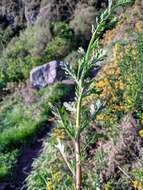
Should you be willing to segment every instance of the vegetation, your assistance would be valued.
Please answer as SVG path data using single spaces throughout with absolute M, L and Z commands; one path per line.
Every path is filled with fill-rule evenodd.
M 114 128 L 114 124 L 118 125 L 122 117 L 127 113 L 131 111 L 131 109 L 123 111 L 119 101 L 123 102 L 122 98 L 123 94 L 127 88 L 124 89 L 124 83 L 120 80 L 124 76 L 124 72 L 128 70 L 130 73 L 134 73 L 129 70 L 132 63 L 128 58 L 127 63 L 131 65 L 126 68 L 125 67 L 120 74 L 118 70 L 127 64 L 121 64 L 121 62 L 126 60 L 127 54 L 125 54 L 125 57 L 119 57 L 117 61 L 119 65 L 117 65 L 114 73 L 114 69 L 108 72 L 107 73 L 109 78 L 105 78 L 96 82 L 94 80 L 91 84 L 88 80 L 83 80 L 79 77 L 82 76 L 86 76 L 86 71 L 88 70 L 90 61 L 86 63 L 86 59 L 89 55 L 90 49 L 93 46 L 89 46 L 89 48 L 82 61 L 83 61 L 81 65 L 79 61 L 78 69 L 82 69 L 75 72 L 80 74 L 78 79 L 75 73 L 75 77 L 72 69 L 66 68 L 67 73 L 77 82 L 77 87 L 76 96 L 77 94 L 76 102 L 71 104 L 65 104 L 65 108 L 63 107 L 58 110 L 58 114 L 55 114 L 58 120 L 58 129 L 53 129 L 53 131 L 50 143 L 53 144 L 53 151 L 55 146 L 59 152 L 57 158 L 56 155 L 58 153 L 51 153 L 56 156 L 46 161 L 46 163 L 53 163 L 53 168 L 50 164 L 51 168 L 45 172 L 45 177 L 43 180 L 43 189 L 53 189 L 67 189 L 71 188 L 82 189 L 80 188 L 88 189 L 89 186 L 90 189 L 103 188 L 113 188 L 117 189 L 120 185 L 120 188 L 124 189 L 128 187 L 132 189 L 131 185 L 125 179 L 125 175 L 122 183 L 121 181 L 116 184 L 115 182 L 111 181 L 106 184 L 102 184 L 102 180 L 98 175 L 99 172 L 102 173 L 102 168 L 98 168 L 94 163 L 100 161 L 100 157 L 103 159 L 104 157 L 104 149 L 102 153 L 101 150 L 97 150 L 95 155 L 91 155 L 90 159 L 91 165 L 86 168 L 85 164 L 88 157 L 87 152 L 85 155 L 84 149 L 90 149 L 93 143 L 101 138 L 114 138 L 118 137 L 119 133 L 118 128 L 110 130 L 110 126 L 111 124 Z M 90 139 L 89 136 L 85 138 L 88 132 L 89 134 L 88 123 L 90 123 L 89 117 L 89 113 L 86 106 L 85 108 L 81 100 L 96 92 L 94 101 L 98 107 L 93 107 L 96 108 L 92 114 L 92 116 L 97 117 L 95 121 L 101 121 L 106 123 L 109 130 L 108 133 L 107 134 L 100 133 L 95 134 L 95 136 L 92 134 L 93 139 Z M 34 183 L 37 176 L 37 183 L 42 183 L 42 178 L 40 181 L 40 176 L 38 176 L 38 168 L 40 167 L 38 160 L 33 164 L 33 172 L 28 178 L 28 185 L 29 189 L 35 188 Z M 66 180 L 64 174 L 65 172 L 62 168 L 61 163 L 62 159 L 65 164 L 66 170 L 67 180 Z M 55 181 L 53 170 L 54 172 L 54 167 L 58 166 L 54 164 L 59 162 L 58 167 L 60 169 L 56 169 L 56 174 L 57 178 Z M 111 95 L 116 95 L 113 100 L 117 102 L 109 104 L 109 97 L 112 101 Z M 102 167 L 106 166 L 103 160 L 103 163 L 98 163 L 98 167 L 102 164 Z M 109 106 L 117 106 L 119 105 L 119 109 L 114 109 Z M 87 129 L 86 134 L 82 135 L 83 129 Z M 137 51 L 141 48 L 137 46 L 138 46 L 138 40 L 136 46 Z M 53 143 L 53 139 L 54 137 L 58 144 Z M 120 175 L 124 174 L 124 170 L 120 169 L 121 174 Z M 69 183 L 65 185 L 66 182 L 69 178 L 70 179 Z M 100 61 L 101 54 L 97 54 Z M 104 114 L 107 119 L 100 115 L 104 113 Z M 87 169 L 91 170 L 87 173 L 89 174 L 83 172 L 88 170 Z M 132 181 L 132 186 L 134 186 L 135 181 Z M 134 83 L 130 83 L 130 87 L 132 87 Z M 116 48 L 118 57 L 120 55 Z M 42 155 L 45 157 L 45 153 L 43 151 Z M 129 56 L 133 57 L 130 51 Z M 91 85 L 89 89 L 87 83 Z M 91 179 L 91 181 L 86 181 L 86 179 Z M 96 58 L 95 53 L 92 57 Z M 96 176 L 92 175 L 95 171 Z M 83 174 L 81 179 L 81 170 Z M 129 108 L 127 105 L 123 107 Z M 71 110 L 75 112 L 71 114 Z M 90 45 L 93 43 L 92 39 Z M 119 46 L 117 43 L 115 47 Z M 75 159 L 74 156 L 74 150 L 75 152 Z M 83 69 L 85 64 L 85 70 Z M 82 75 L 82 71 L 85 73 Z M 116 119 L 112 119 L 113 116 Z M 83 182 L 80 180 L 83 179 Z M 95 33 L 97 32 L 95 29 Z M 140 37 L 137 39 L 141 39 Z M 141 74 L 142 72 L 140 68 Z M 109 91 L 109 87 L 111 88 Z M 89 143 L 87 146 L 87 142 Z M 67 113 L 66 108 L 68 111 Z
M 101 1 L 88 1 L 80 0 L 76 1 L 36 0 L 22 2 L 13 0 L 10 5 L 8 1 L 3 1 L 3 7 L 7 7 L 0 14 L 0 96 L 0 189 L 6 185 L 6 189 L 11 188 L 23 188 L 29 190 L 116 190 L 143 190 L 143 150 L 142 146 L 143 130 L 143 94 L 142 90 L 143 84 L 143 57 L 143 41 L 142 2 L 137 0 Z M 51 61 L 52 60 L 64 60 L 63 69 L 68 80 L 52 84 L 40 89 L 33 89 L 29 83 L 29 74 L 32 68 Z M 33 149 L 34 142 L 39 152 L 36 156 L 31 155 L 33 160 L 29 160 L 23 167 L 25 168 L 30 165 L 30 172 L 23 175 L 26 177 L 25 181 L 18 182 L 15 170 L 20 167 L 19 163 L 24 151 L 27 146 Z M 52 125 L 49 132 L 49 122 Z M 41 133 L 43 138 L 38 139 Z M 20 168 L 21 173 L 25 172 Z M 15 181 L 13 181 L 13 173 Z
M 0 156 L 0 163 L 1 161 L 0 170 L 0 179 L 2 179 L 8 175 L 6 174 L 9 174 L 16 163 L 16 159 L 18 154 L 18 150 L 14 149 L 16 150 L 13 150 L 7 153 L 2 153 L 1 151 Z
M 80 140 L 81 146 L 81 157 L 82 169 L 83 189 L 90 189 L 105 188 L 112 189 L 133 189 L 133 187 L 139 190 L 142 186 L 142 157 L 140 140 L 141 136 L 139 137 L 134 130 L 130 125 L 128 129 L 126 127 L 122 128 L 117 127 L 120 123 L 124 115 L 125 115 L 136 109 L 133 106 L 131 110 L 130 104 L 125 103 L 124 108 L 117 102 L 121 102 L 123 94 L 129 92 L 133 87 L 134 83 L 131 82 L 131 79 L 134 80 L 133 75 L 130 79 L 130 85 L 128 82 L 128 88 L 122 88 L 122 84 L 120 80 L 124 78 L 124 84 L 128 81 L 128 77 L 124 77 L 124 73 L 134 66 L 132 58 L 126 62 L 127 57 L 133 58 L 132 54 L 128 52 L 130 48 L 126 52 L 121 48 L 117 54 L 121 51 L 122 58 L 119 58 L 116 66 L 120 69 L 122 69 L 120 75 L 116 75 L 117 78 L 111 78 L 112 80 L 108 85 L 116 84 L 118 80 L 120 85 L 115 88 L 111 88 L 110 93 L 116 92 L 116 103 L 107 103 L 102 107 L 103 103 L 97 113 L 90 105 L 91 116 L 84 104 L 84 115 L 81 116 L 88 123 L 83 123 L 90 126 L 85 127 L 81 134 Z M 66 103 L 59 111 L 60 115 L 56 115 L 59 119 L 57 128 L 52 129 L 51 137 L 44 140 L 43 150 L 40 157 L 33 163 L 33 169 L 27 180 L 27 186 L 28 190 L 37 189 L 41 187 L 43 190 L 47 189 L 70 189 L 75 188 L 71 170 L 74 171 L 75 163 L 73 160 L 75 159 L 74 154 L 73 140 L 71 139 L 71 129 L 73 129 L 74 114 L 68 114 L 75 108 L 71 105 Z M 96 92 L 98 92 L 97 97 L 94 95 L 90 95 L 92 98 L 92 104 L 97 106 L 99 102 L 99 98 L 101 97 L 100 101 L 105 100 L 105 95 L 113 101 L 107 92 L 102 97 L 103 91 L 102 84 L 107 85 L 107 83 L 96 81 L 96 86 L 97 84 Z M 123 137 L 126 143 L 124 149 L 129 155 L 133 156 L 131 151 L 135 148 L 138 153 L 134 155 L 136 161 L 130 170 L 126 164 L 133 161 L 125 157 L 128 155 L 124 154 L 122 149 L 121 151 L 119 146 L 123 147 L 122 140 Z M 143 42 L 140 34 L 135 44 L 135 50 L 141 53 Z M 119 166 L 118 171 L 117 176 L 112 172 L 112 168 L 108 164 L 110 157 L 111 158 L 110 162 L 115 160 L 115 167 Z M 117 149 L 120 155 L 119 159 L 110 155 L 113 150 Z M 102 146 L 96 150 L 93 146 L 99 141 L 104 142 L 103 147 Z M 139 129 L 141 128 L 141 121 L 139 116 L 138 119 Z M 139 64 L 142 58 L 137 54 L 139 57 L 136 63 Z M 115 76 L 114 71 L 110 71 L 114 73 L 107 72 L 110 75 Z M 116 143 L 112 145 L 109 139 L 112 139 Z M 139 106 L 137 113 L 140 113 L 141 106 Z M 72 127 L 70 128 L 66 128 L 65 123 Z M 142 93 L 137 86 L 137 92 Z M 46 164 L 50 167 L 45 170 Z M 116 104 L 117 103 L 116 109 L 112 109 Z M 119 180 L 115 180 L 118 175 L 118 177 L 120 176 Z M 124 68 L 121 66 L 126 66 L 125 61 L 128 66 Z M 72 123 L 69 125 L 69 117 Z M 110 175 L 105 179 L 104 180 L 105 175 Z M 124 121 L 122 127 L 126 124 Z M 129 73 L 135 74 L 135 69 L 134 72 Z M 139 96 L 138 100 L 143 96 Z M 65 113 L 67 109 L 69 113 Z M 110 150 L 108 150 L 106 146 L 108 146 Z M 128 99 L 123 99 L 128 102 Z M 133 116 L 136 113 L 132 112 Z M 105 170 L 107 173 L 103 174 Z M 115 71 L 118 71 L 116 67 Z M 128 142 L 126 138 L 129 138 Z M 58 141 L 58 145 L 54 145 L 57 143 Z M 61 121 L 64 121 L 64 124 Z
M 16 160 L 16 149 L 20 149 L 22 145 L 24 145 L 30 137 L 35 136 L 38 130 L 43 126 L 42 124 L 46 122 L 48 119 L 48 114 L 50 117 L 50 109 L 48 105 L 49 102 L 53 103 L 57 101 L 61 98 L 67 95 L 70 89 L 71 88 L 69 88 L 62 84 L 56 84 L 43 90 L 43 89 L 37 93 L 35 98 L 38 99 L 41 97 L 39 102 L 35 101 L 32 105 L 26 104 L 24 102 L 23 98 L 19 95 L 17 93 L 16 98 L 8 100 L 7 100 L 1 105 L 0 122 L 0 145 L 1 143 L 0 149 L 1 159 L 3 159 L 2 165 L 0 168 L 1 177 L 5 177 L 4 176 L 9 174 L 9 170 L 14 164 L 13 160 Z M 7 162 L 7 159 L 11 160 Z

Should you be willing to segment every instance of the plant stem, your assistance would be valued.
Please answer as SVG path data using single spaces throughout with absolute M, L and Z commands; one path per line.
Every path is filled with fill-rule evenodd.
M 82 177 L 81 172 L 81 167 L 80 152 L 80 138 L 79 138 L 75 140 L 75 152 L 76 166 L 76 176 L 75 180 L 76 186 L 76 190 L 81 190 Z
M 76 163 L 75 180 L 76 190 L 81 190 L 82 178 L 81 166 L 80 151 L 80 135 L 81 121 L 80 116 L 81 118 L 81 112 L 80 114 L 81 110 L 82 95 L 83 91 L 82 89 L 82 85 L 80 82 L 79 89 L 79 95 L 77 103 L 77 107 L 76 120 L 76 135 L 74 145 L 75 143 L 75 159 Z
M 104 19 L 102 19 L 94 32 L 90 41 L 89 44 L 85 57 L 83 71 L 82 69 L 81 75 L 78 82 L 78 97 L 76 111 L 77 109 L 76 116 L 76 129 L 75 146 L 75 157 L 76 165 L 75 178 L 76 190 L 81 190 L 82 180 L 81 162 L 80 155 L 80 138 L 81 120 L 81 113 L 82 103 L 83 91 L 84 77 L 84 69 L 86 69 L 86 67 L 89 61 L 92 50 L 94 48 L 93 45 L 98 37 L 101 29 L 100 29 L 104 22 Z M 108 15 L 109 17 L 109 14 Z

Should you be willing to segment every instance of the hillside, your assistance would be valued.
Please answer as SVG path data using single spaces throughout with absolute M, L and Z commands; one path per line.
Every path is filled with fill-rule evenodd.
M 115 190 L 143 190 L 143 184 L 143 61 L 143 0 L 119 0 L 115 1 L 85 0 L 10 0 L 2 0 L 0 4 L 0 190 Z

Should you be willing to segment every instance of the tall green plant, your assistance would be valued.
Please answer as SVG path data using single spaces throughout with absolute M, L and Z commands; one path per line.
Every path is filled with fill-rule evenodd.
M 93 33 L 86 52 L 82 49 L 79 49 L 83 56 L 78 62 L 78 67 L 75 71 L 70 64 L 64 64 L 64 68 L 67 74 L 75 81 L 76 85 L 76 93 L 75 102 L 71 104 L 68 104 L 68 111 L 63 107 L 58 109 L 58 115 L 56 111 L 55 114 L 57 118 L 57 122 L 60 127 L 64 128 L 67 134 L 73 143 L 73 147 L 75 155 L 74 166 L 67 159 L 67 158 L 63 142 L 59 138 L 56 146 L 59 150 L 72 175 L 75 182 L 75 190 L 81 190 L 83 185 L 82 182 L 82 172 L 81 141 L 81 135 L 84 129 L 88 127 L 88 119 L 86 116 L 86 109 L 83 105 L 84 98 L 88 96 L 93 93 L 97 93 L 96 89 L 91 88 L 91 83 L 94 81 L 88 77 L 91 70 L 96 68 L 98 64 L 104 57 L 104 55 L 99 46 L 99 39 L 103 33 L 106 28 L 109 21 L 113 21 L 116 19 L 112 15 L 113 10 L 119 5 L 121 5 L 128 1 L 119 0 L 116 4 L 113 4 L 111 0 L 109 0 L 109 4 L 107 9 L 103 12 L 97 21 L 96 29 L 92 26 L 92 31 Z M 69 109 L 72 114 L 72 120 L 70 116 Z

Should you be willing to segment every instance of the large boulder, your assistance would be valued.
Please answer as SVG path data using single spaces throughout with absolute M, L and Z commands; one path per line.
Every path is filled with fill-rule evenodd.
M 51 84 L 57 81 L 61 81 L 65 79 L 66 79 L 64 71 L 62 68 L 63 63 L 62 61 L 58 61 L 54 60 L 55 61 L 52 61 L 43 65 L 39 66 L 38 66 L 35 68 L 31 70 L 30 75 L 30 82 L 32 86 L 32 87 L 37 88 L 39 88 L 47 86 L 49 84 Z

